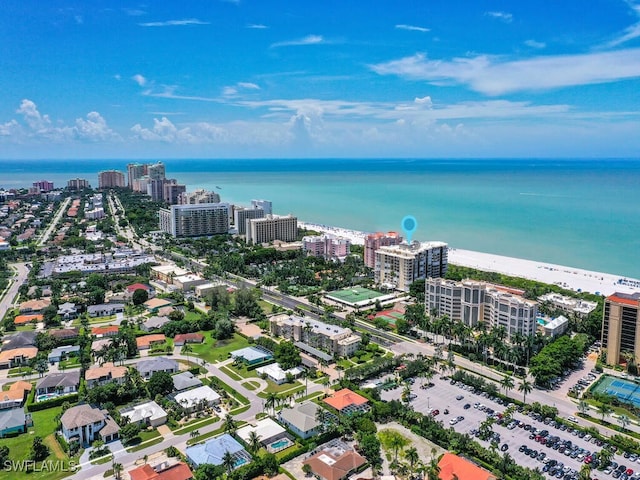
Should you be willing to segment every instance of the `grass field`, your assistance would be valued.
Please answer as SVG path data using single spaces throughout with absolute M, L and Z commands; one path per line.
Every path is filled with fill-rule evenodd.
M 247 339 L 238 334 L 234 334 L 233 338 L 226 340 L 216 341 L 214 342 L 209 335 L 206 336 L 205 341 L 201 344 L 193 344 L 193 354 L 197 355 L 201 358 L 211 363 L 214 363 L 225 360 L 229 357 L 229 352 L 249 346 Z
M 0 480 L 44 479 L 51 480 L 58 480 L 71 475 L 70 468 L 70 460 L 78 464 L 78 458 L 69 459 L 63 451 L 55 437 L 57 422 L 55 417 L 61 413 L 61 406 L 32 413 L 34 426 L 29 428 L 29 432 L 16 437 L 1 439 L 0 444 L 9 448 L 9 459 L 14 462 L 28 460 L 34 436 L 40 436 L 49 448 L 50 453 L 45 461 L 57 469 L 55 471 L 42 469 L 39 461 L 36 471 L 28 473 L 19 469 L 12 471 L 0 470 Z
M 383 293 L 363 287 L 353 287 L 330 292 L 326 295 L 328 298 L 337 299 L 338 301 L 351 304 L 367 300 L 371 300 L 384 295 Z

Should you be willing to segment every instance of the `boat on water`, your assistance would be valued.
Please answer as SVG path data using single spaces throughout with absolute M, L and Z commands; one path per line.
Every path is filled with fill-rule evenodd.
M 223 189 L 221 187 L 216 185 L 216 187 L 214 188 L 219 189 Z

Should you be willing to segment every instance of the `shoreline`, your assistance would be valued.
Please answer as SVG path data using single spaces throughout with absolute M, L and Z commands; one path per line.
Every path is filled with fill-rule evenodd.
M 616 292 L 629 293 L 640 291 L 640 279 L 636 279 L 614 274 L 591 271 L 573 267 L 511 257 L 456 248 L 450 246 L 448 253 L 449 264 L 478 269 L 557 285 L 568 290 L 579 292 L 587 292 L 607 296 Z M 300 227 L 347 238 L 355 245 L 364 245 L 364 238 L 369 233 L 360 231 L 309 222 L 298 221 Z

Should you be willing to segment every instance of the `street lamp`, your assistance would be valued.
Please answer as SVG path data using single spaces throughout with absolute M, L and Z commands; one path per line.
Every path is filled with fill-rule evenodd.
M 430 406 L 429 404 L 430 402 L 430 397 L 427 397 L 427 406 L 429 410 Z

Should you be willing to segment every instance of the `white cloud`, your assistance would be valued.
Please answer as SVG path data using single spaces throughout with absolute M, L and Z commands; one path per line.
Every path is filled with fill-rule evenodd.
M 132 9 L 124 8 L 123 10 L 127 16 L 141 16 L 146 15 L 147 12 L 143 10 L 139 9 Z
M 268 29 L 269 27 L 263 24 L 249 24 L 245 27 L 247 28 L 252 29 Z
M 278 42 L 272 44 L 270 48 L 275 48 L 289 46 L 298 46 L 319 44 L 324 43 L 324 38 L 320 35 L 309 35 L 300 39 L 288 41 Z
M 542 49 L 546 48 L 546 43 L 537 41 L 532 39 L 531 39 L 524 41 L 524 44 L 532 48 L 538 49 Z
M 257 84 L 249 82 L 238 82 L 238 86 L 245 89 L 256 90 L 260 90 L 260 88 Z
M 626 3 L 628 4 L 632 11 L 638 19 L 635 23 L 626 28 L 622 34 L 610 41 L 605 44 L 604 46 L 609 48 L 617 46 L 639 37 L 640 37 L 640 3 L 635 2 L 631 0 L 627 0 Z
M 133 81 L 135 81 L 140 87 L 144 87 L 147 83 L 147 79 L 142 75 L 140 74 L 136 74 L 131 77 Z
M 37 108 L 36 104 L 32 101 L 28 99 L 23 99 L 19 107 L 16 111 L 16 113 L 21 114 L 29 127 L 35 131 L 43 131 L 47 129 L 52 125 L 48 115 L 41 115 Z
M 482 55 L 468 58 L 455 58 L 449 61 L 443 60 L 430 60 L 421 54 L 371 66 L 372 70 L 381 75 L 395 75 L 411 79 L 424 80 L 435 85 L 467 85 L 470 89 L 489 95 L 501 95 L 525 90 L 529 91 L 542 90 L 591 84 L 606 83 L 627 79 L 640 77 L 640 48 L 608 52 L 568 55 L 541 56 L 523 60 L 508 60 L 502 57 Z
M 211 22 L 202 21 L 198 19 L 192 18 L 191 19 L 173 20 L 157 22 L 152 22 L 140 23 L 137 25 L 144 27 L 156 27 L 177 26 L 200 25 L 209 25 Z
M 394 26 L 397 29 L 401 29 L 411 31 L 425 32 L 429 32 L 431 30 L 428 28 L 418 26 L 403 24 L 398 24 Z
M 421 98 L 416 97 L 414 100 L 414 103 L 421 105 L 425 105 L 432 106 L 432 100 L 430 96 L 426 96 Z
M 499 11 L 489 11 L 491 12 L 486 12 L 485 15 L 502 21 L 506 23 L 511 23 L 513 19 L 513 15 L 511 13 Z
M 92 141 L 103 141 L 113 139 L 118 137 L 113 130 L 109 128 L 105 120 L 98 112 L 92 111 L 87 114 L 86 120 L 81 118 L 76 119 L 76 128 L 77 136 L 81 139 Z

